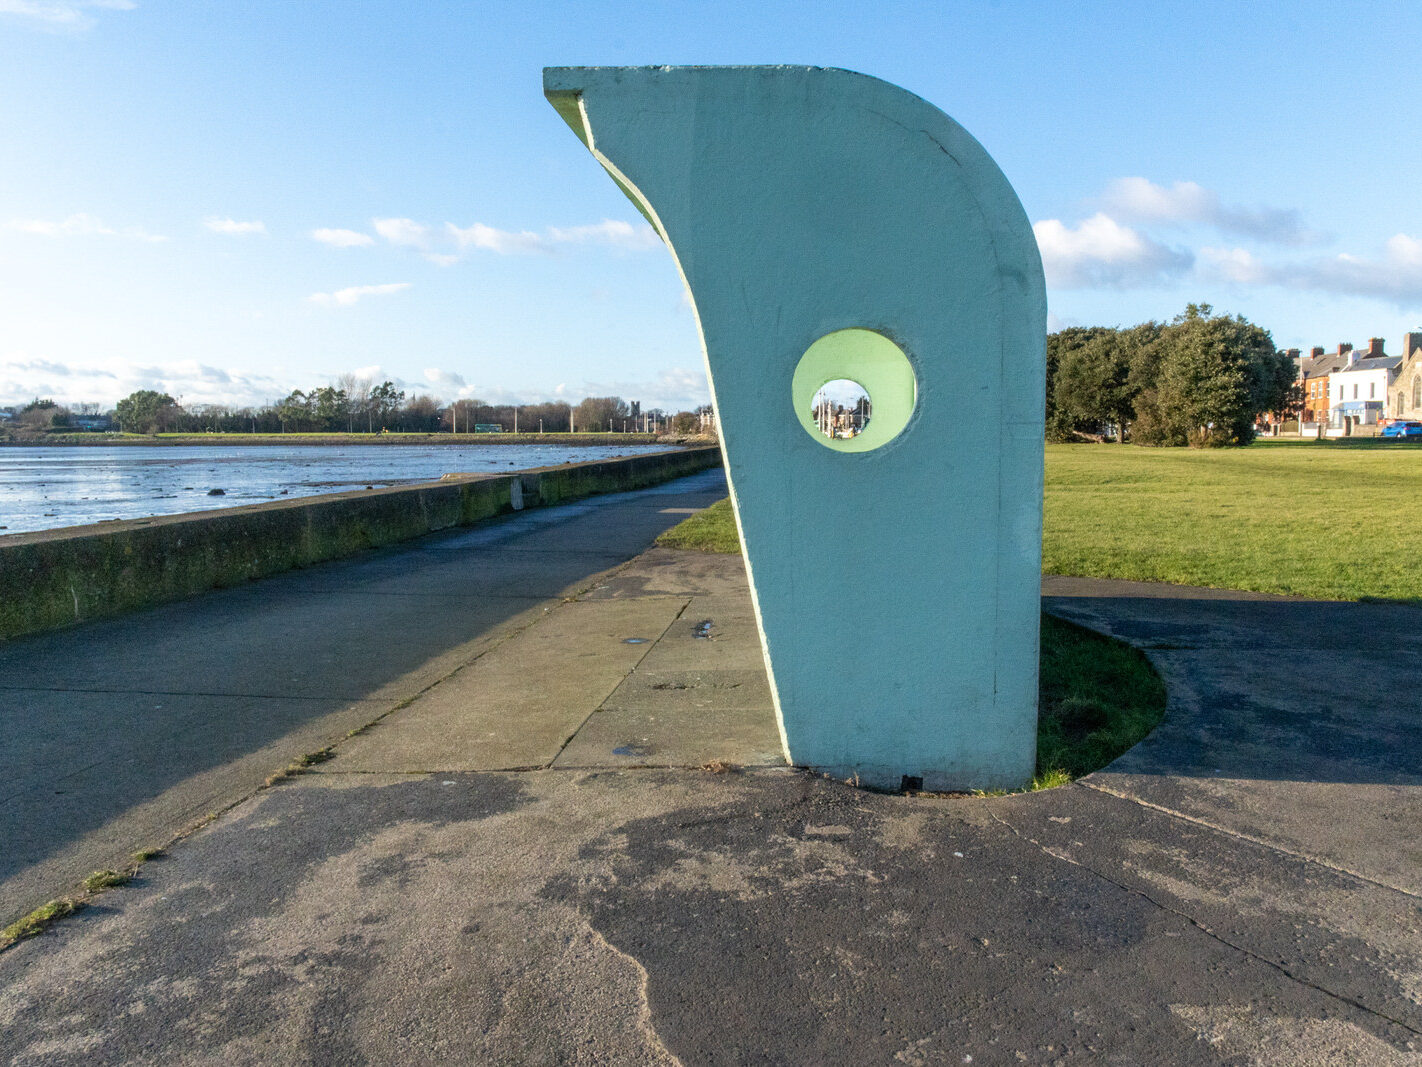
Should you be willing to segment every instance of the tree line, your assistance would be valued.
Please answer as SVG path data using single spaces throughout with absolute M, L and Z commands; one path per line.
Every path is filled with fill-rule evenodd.
M 1049 440 L 1113 439 L 1142 445 L 1211 447 L 1249 444 L 1260 416 L 1268 414 L 1281 418 L 1296 410 L 1301 399 L 1293 360 L 1275 348 L 1269 332 L 1239 316 L 1216 315 L 1209 304 L 1191 304 L 1169 324 L 1150 322 L 1127 328 L 1073 327 L 1050 334 L 1047 343 L 1047 433 Z
M 380 383 L 346 376 L 327 386 L 295 391 L 280 400 L 263 406 L 183 405 L 171 395 L 154 390 L 139 390 L 120 400 L 110 414 L 121 430 L 130 433 L 251 433 L 255 434 L 385 432 L 423 433 L 488 431 L 496 425 L 501 432 L 550 433 L 665 432 L 694 433 L 709 425 L 709 407 L 671 413 L 659 408 L 645 409 L 620 397 L 587 397 L 578 403 L 550 402 L 521 405 L 491 404 L 479 399 L 463 399 L 447 404 L 428 394 L 408 395 L 388 380 Z M 99 405 L 87 403 L 74 412 L 50 400 L 36 399 L 15 413 L 15 428 L 38 433 L 74 428 L 77 415 L 101 414 Z

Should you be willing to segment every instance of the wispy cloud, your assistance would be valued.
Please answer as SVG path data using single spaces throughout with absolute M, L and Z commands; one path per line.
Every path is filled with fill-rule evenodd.
M 1386 241 L 1379 256 L 1362 256 L 1346 253 L 1292 262 L 1270 262 L 1244 248 L 1205 248 L 1201 250 L 1201 272 L 1208 278 L 1246 285 L 1266 285 L 1298 290 L 1372 298 L 1389 302 L 1407 310 L 1422 304 L 1422 239 L 1400 233 Z
M 309 302 L 328 307 L 350 307 L 367 297 L 388 295 L 411 288 L 411 282 L 392 283 L 349 287 L 327 293 L 321 292 L 311 294 L 308 298 Z
M 103 10 L 129 11 L 138 7 L 134 0 L 0 0 L 0 16 L 8 16 L 37 28 L 55 31 L 82 31 L 92 28 L 97 22 L 92 12 Z
M 1073 228 L 1056 219 L 1048 219 L 1034 224 L 1034 231 L 1042 257 L 1048 285 L 1057 289 L 1092 288 L 1130 288 L 1154 286 L 1174 280 L 1190 269 L 1195 257 L 1187 250 L 1170 248 L 1100 212 Z
M 160 243 L 169 240 L 166 236 L 151 234 L 137 227 L 116 228 L 106 225 L 98 217 L 85 213 L 77 213 L 59 221 L 39 219 L 16 219 L 8 222 L 5 228 L 23 233 L 52 238 L 103 236 L 131 239 L 154 243 Z
M 541 231 L 501 229 L 478 221 L 463 227 L 448 221 L 438 228 L 404 216 L 372 219 L 373 231 L 390 244 L 419 251 L 425 258 L 442 266 L 450 266 L 472 252 L 488 252 L 500 255 L 550 254 L 570 246 L 597 246 L 627 250 L 640 250 L 659 246 L 660 240 L 654 231 L 644 224 L 608 219 L 597 223 L 570 227 L 548 227 Z M 343 247 L 373 243 L 367 235 L 345 230 L 316 231 L 317 239 Z
M 255 234 L 267 234 L 266 225 L 260 221 L 240 221 L 227 217 L 210 216 L 204 220 L 204 226 L 209 230 L 215 233 L 231 236 L 245 236 Z
M 375 243 L 375 238 L 368 234 L 348 229 L 334 228 L 318 228 L 311 232 L 312 238 L 321 243 L 338 248 L 347 248 L 368 246 Z
M 1114 218 L 1128 222 L 1173 224 L 1188 223 L 1211 227 L 1225 234 L 1251 238 L 1263 242 L 1295 246 L 1317 243 L 1324 236 L 1305 227 L 1301 214 L 1296 210 L 1263 206 L 1250 208 L 1224 203 L 1218 193 L 1191 181 L 1179 181 L 1168 187 L 1154 183 L 1143 177 L 1125 177 L 1113 181 L 1099 200 L 1104 211 Z
M 430 228 L 409 218 L 378 218 L 371 221 L 378 235 L 393 244 L 418 248 L 424 248 L 429 244 Z
M 605 219 L 601 223 L 565 228 L 551 227 L 546 231 L 549 239 L 554 243 L 595 244 L 632 249 L 648 249 L 662 247 L 661 237 L 650 226 L 640 223 L 636 225 L 620 220 Z
M 489 251 L 504 255 L 511 254 L 545 253 L 552 251 L 553 243 L 549 238 L 530 231 L 505 231 L 475 221 L 471 226 L 462 229 L 451 223 L 446 223 L 446 230 L 460 250 L 471 248 Z

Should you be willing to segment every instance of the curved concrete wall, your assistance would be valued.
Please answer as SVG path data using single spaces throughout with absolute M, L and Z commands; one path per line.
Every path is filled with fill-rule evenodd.
M 523 507 L 557 504 L 596 494 L 643 488 L 719 465 L 722 459 L 718 448 L 704 447 L 499 475 L 449 475 L 440 481 L 413 486 L 350 492 L 184 515 L 132 520 L 0 537 L 0 640 L 155 605 L 210 589 L 232 585 L 453 527 L 467 525 Z

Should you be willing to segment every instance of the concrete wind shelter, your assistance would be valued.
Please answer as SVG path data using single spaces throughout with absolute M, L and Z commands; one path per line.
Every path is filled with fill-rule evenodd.
M 1034 767 L 1037 697 L 1045 315 L 1042 267 L 1028 219 L 1008 182 L 983 148 L 959 125 L 913 93 L 843 69 L 780 67 L 549 68 L 544 72 L 546 96 L 670 247 L 694 301 L 786 759 L 874 787 L 948 789 L 1015 787 L 1030 779 Z M 840 380 L 858 384 L 872 413 L 860 433 L 826 435 L 820 388 Z

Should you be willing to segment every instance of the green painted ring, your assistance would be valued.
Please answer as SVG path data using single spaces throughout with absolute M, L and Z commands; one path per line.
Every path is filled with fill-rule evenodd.
M 917 384 L 912 365 L 900 347 L 882 334 L 864 328 L 848 328 L 826 334 L 811 344 L 797 364 L 792 380 L 792 402 L 796 416 L 803 427 L 818 443 L 832 450 L 844 452 L 867 452 L 887 444 L 900 434 L 910 421 L 916 404 Z M 849 439 L 830 439 L 819 430 L 811 415 L 812 399 L 821 387 L 840 378 L 857 382 L 869 394 L 873 413 L 864 431 Z

